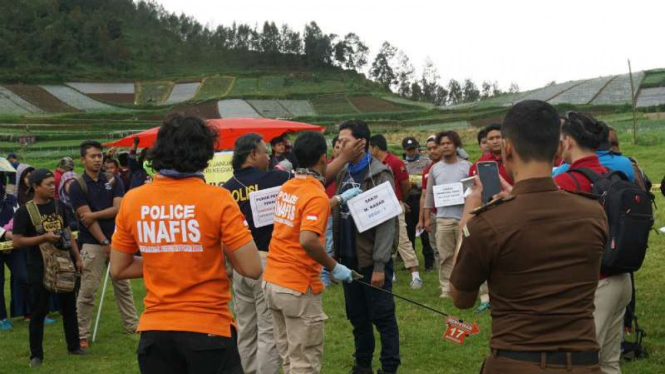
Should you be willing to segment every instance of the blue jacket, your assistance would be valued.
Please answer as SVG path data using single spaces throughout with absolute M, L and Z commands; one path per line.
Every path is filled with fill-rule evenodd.
M 632 164 L 629 158 L 623 156 L 619 153 L 608 151 L 596 151 L 596 154 L 599 158 L 600 164 L 613 171 L 621 171 L 626 175 L 631 182 L 635 182 L 635 177 Z M 552 174 L 553 177 L 566 172 L 570 168 L 569 164 L 565 163 L 554 170 Z

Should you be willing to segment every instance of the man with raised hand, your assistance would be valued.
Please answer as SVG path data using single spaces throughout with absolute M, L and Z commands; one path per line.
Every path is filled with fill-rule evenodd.
M 392 251 L 396 248 L 400 227 L 398 218 L 393 218 L 359 234 L 356 224 L 347 204 L 342 204 L 333 210 L 333 227 L 334 237 L 340 239 L 334 243 L 336 256 L 340 261 L 362 275 L 362 281 L 389 292 L 383 292 L 357 282 L 344 285 L 344 292 L 347 317 L 352 325 L 355 344 L 355 363 L 351 373 L 356 374 L 372 374 L 372 364 L 376 342 L 374 332 L 374 327 L 379 332 L 381 344 L 380 360 L 382 368 L 378 373 L 387 374 L 396 373 L 401 363 L 399 349 L 399 331 L 395 314 L 395 304 L 392 292 L 394 268 L 392 258 Z M 351 120 L 340 124 L 339 139 L 344 145 L 361 143 L 366 151 L 348 163 L 340 172 L 337 179 L 338 193 L 344 193 L 349 190 L 360 187 L 364 192 L 387 182 L 394 189 L 395 180 L 389 167 L 370 155 L 368 149 L 371 137 L 371 133 L 366 123 L 360 120 Z M 407 248 L 411 248 L 410 242 L 406 239 Z
M 96 292 L 105 275 L 106 265 L 111 248 L 110 241 L 115 229 L 115 220 L 124 192 L 124 187 L 120 179 L 102 171 L 103 157 L 102 146 L 98 141 L 89 140 L 80 143 L 81 161 L 84 167 L 84 173 L 71 184 L 69 194 L 70 201 L 79 218 L 79 233 L 78 240 L 81 245 L 81 253 L 84 264 L 84 270 L 77 302 L 79 333 L 82 347 L 87 348 L 89 344 L 91 323 L 93 318 Z M 117 305 L 125 333 L 135 334 L 138 320 L 130 282 L 126 280 L 112 282 Z
M 236 272 L 252 279 L 260 279 L 262 268 L 257 250 L 243 215 L 228 190 L 206 184 L 202 173 L 213 157 L 217 134 L 199 118 L 175 115 L 166 119 L 159 130 L 156 142 L 149 154 L 153 169 L 158 173 L 152 183 L 130 191 L 123 201 L 119 211 L 111 258 L 111 273 L 114 279 L 144 278 L 147 293 L 144 300 L 145 306 L 138 329 L 141 335 L 137 351 L 139 367 L 142 374 L 214 374 L 218 373 L 241 374 L 243 370 L 237 347 L 233 316 L 227 304 L 231 301 L 230 284 L 225 268 L 227 258 Z M 142 257 L 134 256 L 140 249 Z
M 324 136 L 317 132 L 303 132 L 297 139 L 294 146 L 294 153 L 301 168 L 297 169 L 295 177 L 283 185 L 277 197 L 274 229 L 264 275 L 264 290 L 268 307 L 272 311 L 276 343 L 282 360 L 285 374 L 317 374 L 321 372 L 323 353 L 323 333 L 324 321 L 328 318 L 323 310 L 322 299 L 323 284 L 320 278 L 322 266 L 329 270 L 333 278 L 345 282 L 352 282 L 352 272 L 345 266 L 338 263 L 325 252 L 325 236 L 331 202 L 326 195 L 324 186 L 327 163 L 327 143 Z

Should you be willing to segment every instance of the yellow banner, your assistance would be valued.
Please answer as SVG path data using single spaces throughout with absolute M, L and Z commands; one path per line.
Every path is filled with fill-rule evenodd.
M 13 246 L 13 242 L 11 241 L 3 241 L 5 242 L 0 242 L 0 252 L 5 251 L 10 251 L 14 249 Z M 78 235 L 78 233 L 79 232 L 75 231 L 73 232 L 72 233 L 72 239 L 76 239 Z
M 232 160 L 233 152 L 220 152 L 215 154 L 208 167 L 204 172 L 206 182 L 211 185 L 221 186 L 233 176 Z

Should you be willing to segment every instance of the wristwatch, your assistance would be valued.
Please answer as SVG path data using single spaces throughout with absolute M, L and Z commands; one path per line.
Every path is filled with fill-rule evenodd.
M 110 245 L 110 241 L 107 239 L 105 239 L 99 243 L 103 246 L 105 246 Z
M 333 198 L 337 200 L 338 204 L 338 205 L 342 205 L 343 201 L 342 197 L 339 195 L 335 195 Z

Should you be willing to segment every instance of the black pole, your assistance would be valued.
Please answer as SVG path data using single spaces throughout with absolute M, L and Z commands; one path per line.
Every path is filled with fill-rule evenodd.
M 409 299 L 405 297 L 396 294 L 387 290 L 377 287 L 365 282 L 358 280 L 353 281 L 356 282 L 376 290 L 386 293 L 403 300 L 441 315 L 445 317 L 449 316 L 448 314 L 432 308 L 428 306 Z

